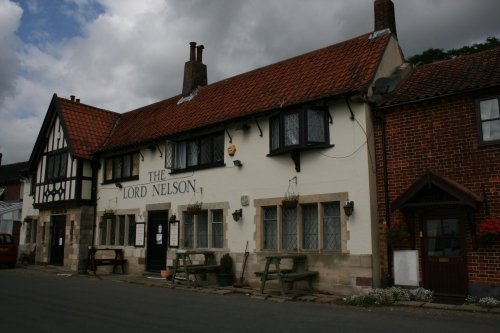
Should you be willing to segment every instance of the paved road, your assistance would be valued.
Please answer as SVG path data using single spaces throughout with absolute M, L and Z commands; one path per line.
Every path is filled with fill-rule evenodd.
M 343 306 L 297 302 L 279 303 L 254 299 L 240 295 L 215 295 L 96 279 L 76 275 L 67 277 L 33 270 L 0 268 L 0 332 L 135 332 L 342 332 L 382 332 L 425 333 L 436 332 L 477 332 L 484 333 L 500 331 L 500 316 L 492 314 L 480 314 L 408 308 L 359 308 Z

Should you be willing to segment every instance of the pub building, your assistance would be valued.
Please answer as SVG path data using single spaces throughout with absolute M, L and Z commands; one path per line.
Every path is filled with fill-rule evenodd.
M 313 288 L 343 294 L 349 294 L 379 286 L 381 281 L 378 239 L 379 225 L 377 208 L 374 134 L 372 118 L 373 101 L 381 97 L 375 83 L 404 70 L 404 60 L 396 36 L 392 1 L 376 0 L 375 5 L 375 31 L 264 67 L 210 84 L 207 79 L 207 66 L 202 61 L 204 46 L 190 43 L 188 60 L 185 64 L 182 94 L 128 112 L 118 113 L 87 105 L 72 95 L 69 99 L 54 94 L 31 156 L 29 166 L 31 183 L 24 201 L 33 203 L 32 218 L 38 221 L 37 230 L 36 263 L 55 264 L 76 271 L 84 271 L 89 247 L 121 249 L 126 260 L 127 275 L 161 271 L 172 265 L 178 250 L 208 250 L 214 252 L 218 262 L 222 254 L 229 253 L 235 261 L 235 273 L 240 274 L 246 245 L 250 253 L 245 274 L 246 282 L 257 285 L 260 281 L 253 273 L 263 270 L 266 256 L 277 254 L 305 254 L 310 270 L 319 272 L 313 281 Z M 111 267 L 98 267 L 103 271 Z

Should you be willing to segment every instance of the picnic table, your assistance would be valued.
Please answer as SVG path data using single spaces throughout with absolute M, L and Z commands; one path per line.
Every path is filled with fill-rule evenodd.
M 219 267 L 216 263 L 215 255 L 213 251 L 195 250 L 180 250 L 176 252 L 176 258 L 173 262 L 173 266 L 168 267 L 173 269 L 173 273 L 171 277 L 171 287 L 175 284 L 176 277 L 178 273 L 185 273 L 188 286 L 190 286 L 191 281 L 188 276 L 193 275 L 195 279 L 197 274 L 217 273 Z M 192 256 L 198 256 L 203 255 L 203 264 L 193 264 Z
M 318 275 L 318 271 L 309 271 L 308 267 L 307 256 L 302 254 L 281 254 L 277 255 L 266 256 L 266 261 L 264 271 L 255 272 L 255 275 L 261 279 L 261 283 L 260 294 L 264 293 L 266 281 L 271 280 L 278 280 L 282 296 L 286 296 L 284 285 L 286 283 L 290 283 L 292 289 L 295 281 L 302 280 L 307 280 L 310 288 L 312 291 L 312 279 Z M 290 259 L 293 263 L 291 269 L 285 269 L 281 267 L 282 261 L 289 261 Z M 274 269 L 270 269 L 272 264 L 274 265 Z

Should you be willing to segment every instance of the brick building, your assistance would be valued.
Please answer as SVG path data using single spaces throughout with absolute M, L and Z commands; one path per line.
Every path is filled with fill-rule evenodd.
M 418 277 L 420 284 L 442 295 L 458 296 L 473 295 L 500 295 L 500 243 L 498 239 L 492 243 L 485 243 L 479 235 L 480 224 L 489 216 L 500 217 L 500 122 L 499 111 L 500 79 L 500 47 L 482 53 L 416 67 L 411 76 L 387 101 L 376 109 L 377 194 L 381 228 L 382 273 L 392 278 L 393 250 L 412 249 L 418 254 Z

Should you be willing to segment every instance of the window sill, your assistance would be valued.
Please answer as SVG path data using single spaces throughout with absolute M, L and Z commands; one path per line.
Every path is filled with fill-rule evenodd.
M 314 145 L 296 146 L 288 148 L 284 148 L 276 150 L 267 154 L 266 156 L 269 157 L 276 156 L 292 152 L 293 151 L 305 151 L 309 150 L 318 149 L 331 148 L 335 146 L 334 144 L 320 144 L 322 145 L 317 144 L 319 145 Z
M 131 176 L 133 177 L 119 178 L 110 180 L 106 180 L 101 183 L 101 185 L 110 184 L 118 183 L 119 182 L 124 182 L 136 180 L 139 180 L 139 176 Z
M 193 166 L 181 169 L 171 169 L 171 172 L 168 174 L 177 174 L 181 173 L 194 171 L 207 169 L 220 167 L 224 167 L 227 165 L 226 164 L 222 162 L 223 163 L 217 163 L 202 165 Z

